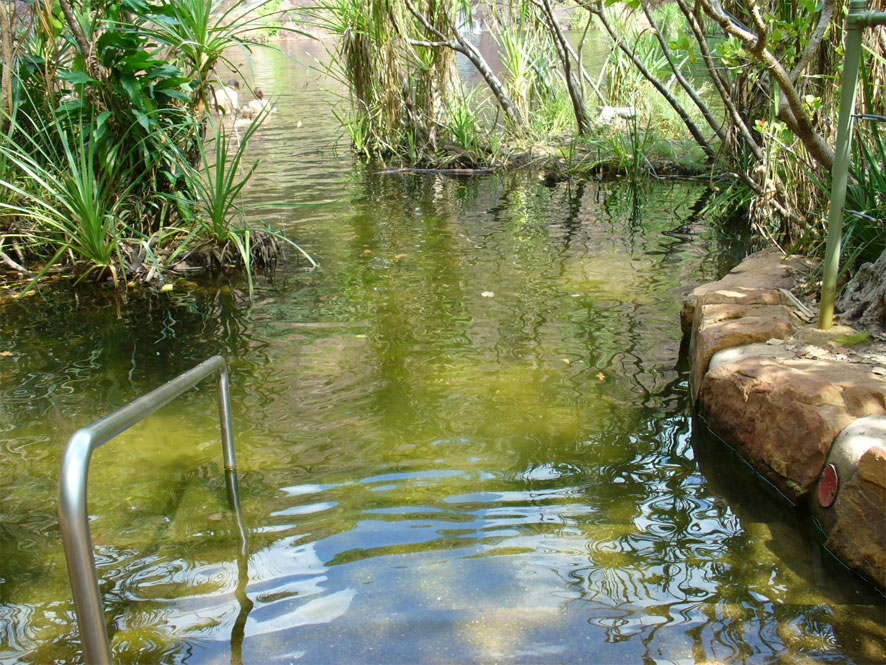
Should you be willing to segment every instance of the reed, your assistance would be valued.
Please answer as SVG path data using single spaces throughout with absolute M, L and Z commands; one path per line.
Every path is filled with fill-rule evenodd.
M 244 167 L 245 152 L 250 139 L 271 112 L 269 106 L 253 119 L 241 137 L 236 142 L 231 140 L 223 124 L 213 124 L 214 137 L 210 142 L 214 148 L 211 152 L 201 142 L 199 164 L 195 167 L 187 163 L 182 165 L 187 171 L 188 194 L 179 194 L 174 197 L 191 229 L 169 258 L 170 263 L 180 257 L 185 259 L 201 251 L 210 256 L 220 268 L 230 263 L 244 268 L 251 298 L 254 290 L 254 266 L 272 262 L 281 243 L 289 244 L 302 254 L 313 267 L 318 266 L 313 258 L 295 242 L 266 226 L 250 220 L 239 202 L 242 193 L 258 166 L 258 161 Z
M 42 270 L 41 276 L 67 251 L 85 261 L 79 280 L 96 270 L 109 271 L 115 284 L 122 271 L 121 242 L 124 236 L 121 221 L 127 218 L 127 196 L 133 184 L 127 182 L 127 173 L 116 168 L 115 164 L 100 160 L 96 142 L 97 122 L 81 123 L 74 131 L 55 117 L 48 121 L 32 120 L 32 124 L 40 128 L 38 134 L 29 136 L 19 133 L 21 142 L 11 141 L 0 144 L 0 158 L 16 171 L 18 177 L 0 179 L 0 210 L 18 220 L 18 231 L 9 235 L 30 251 L 41 256 L 53 254 Z

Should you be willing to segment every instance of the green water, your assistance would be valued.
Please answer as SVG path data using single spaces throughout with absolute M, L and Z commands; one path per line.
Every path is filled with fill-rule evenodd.
M 82 663 L 55 511 L 57 472 L 70 433 L 218 352 L 229 360 L 248 556 L 239 558 L 240 543 L 226 500 L 212 382 L 188 394 L 95 452 L 88 507 L 115 658 L 127 663 L 875 663 L 884 659 L 884 599 L 830 560 L 807 524 L 690 417 L 686 370 L 680 361 L 679 296 L 693 286 L 718 276 L 738 259 L 743 247 L 699 218 L 704 188 L 684 183 L 564 183 L 549 189 L 527 174 L 467 179 L 378 175 L 329 148 L 336 135 L 323 82 L 289 58 L 261 55 L 254 66 L 259 85 L 276 93 L 279 109 L 251 152 L 263 160 L 249 202 L 326 203 L 266 214 L 323 263 L 309 273 L 292 252 L 248 302 L 241 281 L 176 285 L 171 294 L 55 289 L 0 309 L 0 663 Z M 292 51 L 306 61 L 303 44 Z

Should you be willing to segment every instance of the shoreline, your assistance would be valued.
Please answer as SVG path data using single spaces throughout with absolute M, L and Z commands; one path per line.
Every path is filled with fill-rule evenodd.
M 807 505 L 826 538 L 825 545 L 841 562 L 886 592 L 886 522 L 882 519 L 886 500 L 886 333 L 868 336 L 842 324 L 827 332 L 814 328 L 815 312 L 791 293 L 805 280 L 812 263 L 801 257 L 785 257 L 772 249 L 751 254 L 721 280 L 699 286 L 684 297 L 681 320 L 684 337 L 688 337 L 692 400 L 709 429 L 731 447 L 790 502 Z

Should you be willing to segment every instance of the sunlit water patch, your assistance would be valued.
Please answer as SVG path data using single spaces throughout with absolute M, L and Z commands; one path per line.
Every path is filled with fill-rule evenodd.
M 169 294 L 49 291 L 0 311 L 0 561 L 0 663 L 82 662 L 55 512 L 57 472 L 69 434 L 217 352 L 229 358 L 246 541 L 242 542 L 227 504 L 212 383 L 199 387 L 99 450 L 93 459 L 88 506 L 115 658 L 132 663 L 871 663 L 883 660 L 884 600 L 831 561 L 800 517 L 690 419 L 678 320 L 681 294 L 732 265 L 743 247 L 700 217 L 706 192 L 695 184 L 571 182 L 551 188 L 522 174 L 466 179 L 379 174 L 330 149 L 336 134 L 321 79 L 295 60 L 264 54 L 255 61 L 256 80 L 280 107 L 249 153 L 262 160 L 249 202 L 313 204 L 274 209 L 266 216 L 323 262 L 313 273 L 291 253 L 249 301 L 240 282 L 176 286 Z

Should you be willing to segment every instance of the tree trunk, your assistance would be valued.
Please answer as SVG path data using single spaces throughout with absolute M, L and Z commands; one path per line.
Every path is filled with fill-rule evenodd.
M 837 303 L 837 310 L 841 315 L 844 322 L 849 322 L 873 332 L 886 331 L 886 250 L 874 264 L 867 263 L 862 266 L 845 287 Z
M 2 58 L 0 65 L 1 70 L 0 75 L 0 133 L 5 132 L 9 125 L 13 108 L 12 83 L 15 65 L 13 38 L 14 11 L 10 12 L 4 0 L 0 0 L 0 54 Z
M 586 110 L 585 103 L 580 91 L 580 87 L 574 75 L 568 46 L 564 36 L 557 23 L 550 4 L 550 0 L 541 0 L 543 10 L 557 49 L 558 55 L 562 63 L 566 85 L 571 100 L 579 134 L 584 136 L 591 132 L 592 124 Z

